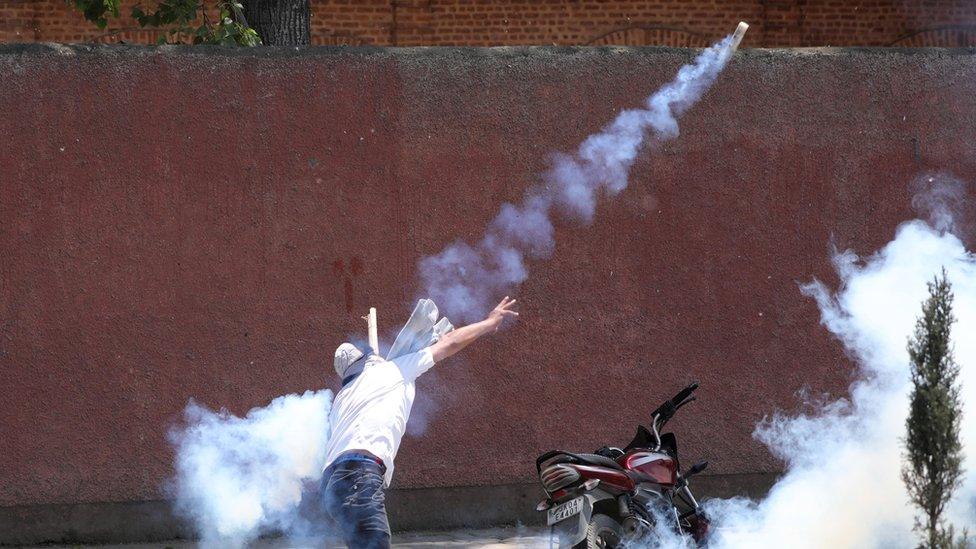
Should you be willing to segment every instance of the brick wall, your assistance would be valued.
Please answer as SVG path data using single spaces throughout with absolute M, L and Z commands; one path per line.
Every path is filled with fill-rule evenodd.
M 701 46 L 731 30 L 740 19 L 754 25 L 746 40 L 746 47 L 857 46 L 976 46 L 976 4 L 968 0 L 901 1 L 787 0 L 618 0 L 601 1 L 587 0 L 311 0 L 313 44 L 399 46 L 442 45 L 469 46 L 532 45 L 646 45 Z M 0 42 L 110 42 L 151 43 L 159 37 L 158 31 L 141 29 L 125 16 L 104 31 L 85 21 L 63 0 L 0 0 Z M 123 0 L 123 14 L 128 14 L 135 0 Z

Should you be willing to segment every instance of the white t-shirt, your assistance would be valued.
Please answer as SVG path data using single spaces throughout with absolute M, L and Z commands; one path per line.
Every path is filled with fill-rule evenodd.
M 402 356 L 388 361 L 377 355 L 368 356 L 362 373 L 339 391 L 333 402 L 329 418 L 332 431 L 327 447 L 325 469 L 342 453 L 351 450 L 365 450 L 380 458 L 386 467 L 385 486 L 390 486 L 394 467 L 393 462 L 405 430 L 415 395 L 415 379 L 434 365 L 433 355 L 428 348 L 418 352 Z

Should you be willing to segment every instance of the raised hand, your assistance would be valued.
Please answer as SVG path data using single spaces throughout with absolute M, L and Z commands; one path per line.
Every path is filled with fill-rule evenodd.
M 505 296 L 502 300 L 489 314 L 485 319 L 492 324 L 496 331 L 506 316 L 516 317 L 520 314 L 512 309 L 517 300 Z
M 484 320 L 459 328 L 448 333 L 429 348 L 435 362 L 451 356 L 482 336 L 495 332 L 506 317 L 517 317 L 519 313 L 511 309 L 517 301 L 506 296 L 488 315 Z

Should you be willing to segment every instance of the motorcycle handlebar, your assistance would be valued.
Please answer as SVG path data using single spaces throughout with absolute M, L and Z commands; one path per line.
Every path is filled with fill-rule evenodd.
M 671 401 L 677 405 L 679 405 L 699 387 L 699 382 L 693 382 L 690 384 L 671 399 Z
M 688 398 L 699 386 L 699 382 L 693 382 L 680 391 L 673 397 L 657 408 L 652 414 L 652 416 L 660 415 L 664 421 L 669 420 L 680 407 L 684 404 Z

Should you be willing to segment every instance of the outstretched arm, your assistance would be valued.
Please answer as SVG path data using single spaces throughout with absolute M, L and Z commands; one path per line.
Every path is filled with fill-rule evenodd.
M 479 322 L 462 327 L 448 333 L 430 347 L 434 362 L 438 362 L 453 355 L 474 341 L 482 336 L 496 331 L 505 317 L 510 316 L 517 317 L 519 313 L 510 309 L 517 301 L 506 296 L 489 314 L 485 319 Z

